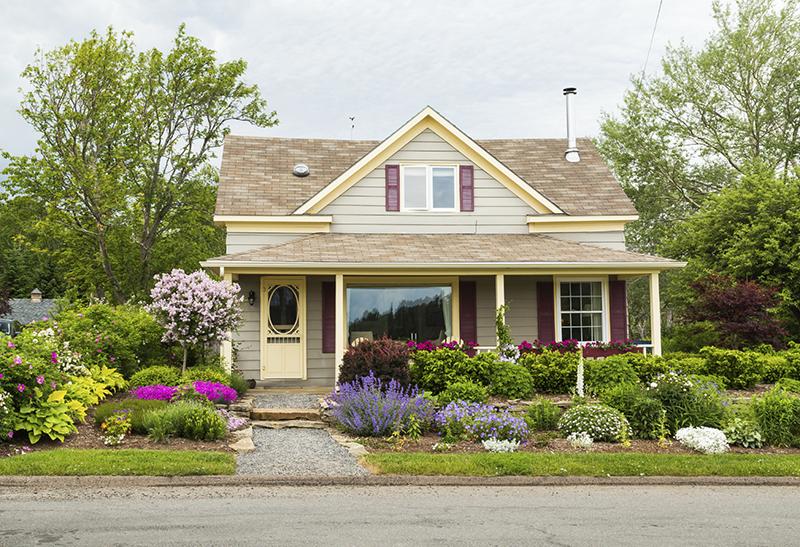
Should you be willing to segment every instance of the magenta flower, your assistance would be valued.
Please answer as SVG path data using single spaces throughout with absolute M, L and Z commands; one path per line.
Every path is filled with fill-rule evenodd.
M 54 381 L 53 380 L 50 384 L 51 388 L 55 390 L 57 386 L 56 382 Z
M 18 384 L 17 387 L 18 392 L 22 393 L 23 392 L 25 391 L 26 387 L 24 384 Z
M 14 435 L 14 433 L 13 431 L 9 431 L 7 434 L 7 437 L 10 439 L 12 439 Z
M 7 343 L 7 347 L 10 348 L 15 348 L 15 346 L 12 341 L 8 341 Z
M 2 373 L 0 373 L 0 379 L 3 379 L 4 378 L 4 374 Z
M 58 362 L 58 356 L 56 352 L 52 352 L 51 355 L 51 362 L 55 364 Z
M 229 403 L 235 401 L 237 397 L 237 392 L 232 388 L 221 383 L 204 381 L 194 381 L 194 387 L 196 392 L 203 395 L 212 402 L 222 402 Z
M 132 390 L 131 389 L 131 394 L 138 399 L 170 401 L 175 395 L 178 389 L 176 387 L 161 385 L 149 385 L 147 386 L 141 386 Z
M 45 377 L 42 375 L 40 375 L 36 377 L 36 380 L 37 384 L 41 385 L 44 384 L 45 380 Z
M 16 356 L 13 361 L 15 365 L 23 364 L 22 363 L 22 359 L 20 356 Z

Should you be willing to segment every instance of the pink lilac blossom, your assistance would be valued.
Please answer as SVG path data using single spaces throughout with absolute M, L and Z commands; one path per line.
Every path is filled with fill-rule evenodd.
M 177 342 L 183 345 L 192 345 L 217 340 L 225 340 L 229 337 L 228 333 L 238 325 L 241 319 L 241 305 L 240 287 L 236 284 L 213 280 L 204 271 L 198 271 L 188 274 L 180 269 L 174 269 L 169 273 L 155 276 L 156 283 L 150 294 L 153 301 L 148 310 L 155 315 L 166 331 L 162 340 L 166 342 Z

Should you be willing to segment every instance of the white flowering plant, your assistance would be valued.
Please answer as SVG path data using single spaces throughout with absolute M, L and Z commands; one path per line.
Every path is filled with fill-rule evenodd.
M 188 349 L 199 344 L 228 339 L 230 331 L 236 328 L 241 321 L 241 307 L 242 299 L 239 285 L 215 280 L 202 271 L 187 273 L 180 269 L 175 269 L 170 272 L 155 276 L 156 283 L 150 294 L 153 302 L 147 308 L 164 328 L 163 342 L 178 342 L 183 350 L 183 371 L 185 371 Z
M 482 441 L 483 447 L 488 451 L 496 453 L 507 453 L 514 452 L 520 447 L 520 440 L 504 439 L 500 440 L 495 437 Z
M 567 435 L 567 440 L 572 447 L 578 449 L 587 449 L 591 448 L 594 442 L 592 438 L 588 433 L 584 432 L 575 432 Z
M 679 429 L 674 436 L 681 444 L 697 451 L 707 454 L 720 454 L 728 451 L 729 445 L 725 433 L 719 429 L 708 427 L 687 427 Z
M 566 436 L 575 433 L 587 433 L 593 440 L 613 442 L 625 442 L 629 437 L 630 426 L 624 415 L 617 410 L 602 404 L 578 404 L 566 411 L 559 420 L 558 428 Z

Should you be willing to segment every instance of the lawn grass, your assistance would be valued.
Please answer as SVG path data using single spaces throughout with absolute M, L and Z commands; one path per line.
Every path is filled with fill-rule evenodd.
M 696 455 L 678 454 L 620 453 L 541 453 L 520 452 L 509 454 L 476 453 L 456 454 L 404 453 L 375 453 L 365 456 L 365 463 L 375 472 L 381 474 L 467 476 L 707 476 L 800 476 L 800 456 L 771 454 L 767 455 L 753 454 Z
M 133 475 L 158 476 L 213 475 L 232 475 L 235 471 L 235 460 L 233 454 L 211 451 L 174 450 L 106 449 L 64 449 L 36 451 L 27 454 L 8 457 L 0 459 L 0 475 L 50 476 L 55 475 Z

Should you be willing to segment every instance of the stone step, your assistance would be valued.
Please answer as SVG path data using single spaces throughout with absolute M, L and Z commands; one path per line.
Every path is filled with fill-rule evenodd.
M 299 420 L 318 421 L 320 417 L 319 409 L 297 408 L 253 408 L 250 413 L 251 420 L 256 421 L 276 421 Z
M 287 429 L 291 428 L 308 429 L 321 429 L 325 428 L 325 424 L 321 421 L 301 420 L 282 420 L 278 421 L 256 421 L 252 422 L 252 427 L 260 427 L 270 429 Z

